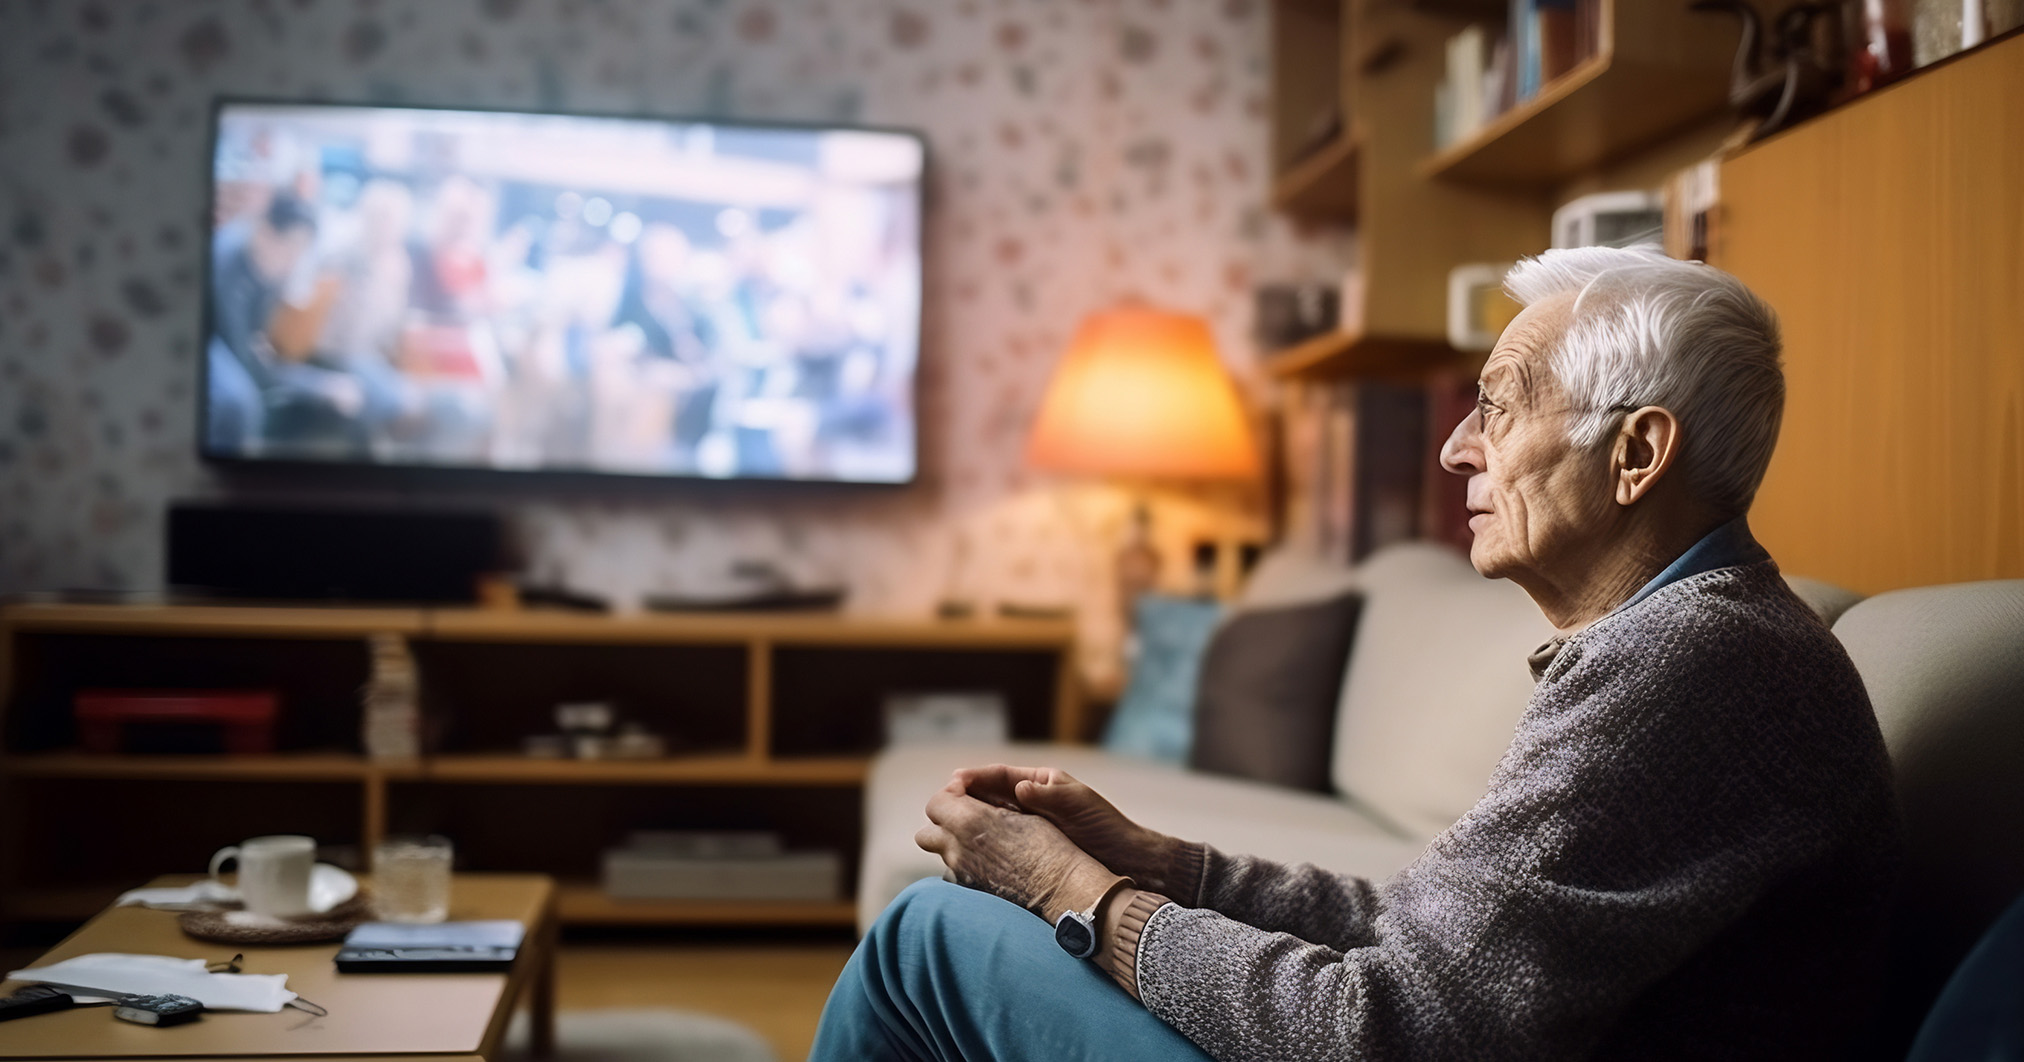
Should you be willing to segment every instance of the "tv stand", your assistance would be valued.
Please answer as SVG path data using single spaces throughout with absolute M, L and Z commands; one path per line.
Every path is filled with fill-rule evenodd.
M 634 828 L 775 829 L 792 845 L 840 851 L 849 892 L 862 839 L 861 787 L 881 737 L 880 707 L 885 693 L 991 689 L 1004 697 L 1014 738 L 1077 740 L 1083 727 L 1071 624 L 1057 621 L 945 621 L 786 614 L 607 616 L 536 610 L 33 604 L 0 608 L 0 804 L 47 811 L 0 828 L 0 915 L 16 921 L 84 918 L 122 891 L 157 874 L 199 867 L 215 848 L 263 832 L 299 832 L 364 853 L 389 832 L 444 832 L 457 842 L 460 870 L 548 872 L 560 879 L 559 910 L 565 923 L 850 926 L 855 910 L 848 894 L 826 902 L 640 902 L 608 899 L 596 885 L 597 856 Z M 78 750 L 70 704 L 79 688 L 273 688 L 282 698 L 277 750 L 270 755 L 91 753 Z M 430 754 L 413 761 L 375 762 L 360 754 L 360 690 L 368 669 L 366 636 L 384 631 L 407 637 L 420 669 Z M 518 752 L 522 736 L 552 731 L 554 702 L 603 699 L 671 739 L 671 754 L 661 759 L 590 761 L 527 758 Z

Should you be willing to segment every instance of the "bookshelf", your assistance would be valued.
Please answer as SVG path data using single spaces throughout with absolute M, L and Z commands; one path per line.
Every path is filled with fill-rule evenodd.
M 1373 0 L 1274 0 L 1274 207 L 1308 223 L 1354 224 L 1358 234 L 1361 283 L 1341 293 L 1342 322 L 1337 331 L 1264 356 L 1266 371 L 1280 378 L 1414 375 L 1446 368 L 1463 359 L 1446 343 L 1446 285 L 1449 268 L 1466 261 L 1502 261 L 1545 247 L 1550 213 L 1535 198 L 1420 178 L 1413 167 L 1433 152 L 1432 105 L 1434 89 L 1445 73 L 1445 42 L 1466 20 L 1445 4 L 1429 10 Z M 1288 131 L 1324 97 L 1344 107 L 1343 142 L 1303 160 L 1285 155 Z M 1331 212 L 1303 208 L 1325 199 L 1339 205 Z
M 566 922 L 599 924 L 850 926 L 856 909 L 847 897 L 818 903 L 630 901 L 605 898 L 594 882 L 598 852 L 632 828 L 779 828 L 791 845 L 841 851 L 848 881 L 861 843 L 861 793 L 877 743 L 881 690 L 996 689 L 1005 696 L 1014 738 L 1075 740 L 1082 728 L 1072 623 L 1045 621 L 947 621 L 755 614 L 616 617 L 535 611 L 34 604 L 0 608 L 0 804 L 58 810 L 29 822 L 0 823 L 0 919 L 79 920 L 161 871 L 199 866 L 215 847 L 258 833 L 301 832 L 366 853 L 388 832 L 448 832 L 468 870 L 541 870 L 566 882 L 558 900 Z M 67 715 L 72 693 L 90 686 L 230 687 L 267 684 L 280 691 L 284 711 L 273 755 L 91 754 L 75 748 Z M 423 714 L 442 725 L 434 753 L 412 761 L 378 762 L 359 754 L 359 687 L 366 674 L 365 636 L 386 630 L 406 636 L 423 674 Z M 664 759 L 591 761 L 527 758 L 516 751 L 519 736 L 554 729 L 547 713 L 557 700 L 610 698 L 630 715 L 689 738 Z M 78 844 L 78 838 L 141 805 L 177 809 L 166 825 L 127 845 Z
M 1414 172 L 1422 178 L 1489 187 L 1544 192 L 1629 155 L 1725 108 L 1731 63 L 1739 34 L 1735 20 L 1721 13 L 1697 13 L 1680 4 L 1622 0 L 1600 0 L 1597 52 L 1542 86 L 1537 93 L 1416 163 Z

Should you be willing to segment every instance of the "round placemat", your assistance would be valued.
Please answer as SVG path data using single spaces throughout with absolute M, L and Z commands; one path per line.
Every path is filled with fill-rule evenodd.
M 329 911 L 293 919 L 277 919 L 252 915 L 242 910 L 210 910 L 185 912 L 179 918 L 179 925 L 186 934 L 195 938 L 218 943 L 268 945 L 315 943 L 340 939 L 371 917 L 370 903 L 362 890 L 358 895 Z

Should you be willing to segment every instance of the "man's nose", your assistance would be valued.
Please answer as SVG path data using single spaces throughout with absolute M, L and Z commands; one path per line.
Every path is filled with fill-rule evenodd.
M 1480 447 L 1479 414 L 1473 411 L 1454 428 L 1440 453 L 1440 464 L 1448 472 L 1459 475 L 1468 476 L 1485 471 Z

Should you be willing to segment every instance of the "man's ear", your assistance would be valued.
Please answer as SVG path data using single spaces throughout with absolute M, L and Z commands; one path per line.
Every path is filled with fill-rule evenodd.
M 1612 473 L 1614 481 L 1614 499 L 1618 505 L 1628 506 L 1649 494 L 1655 484 L 1673 468 L 1679 460 L 1683 435 L 1680 423 L 1673 413 L 1663 407 L 1645 406 L 1626 415 L 1622 421 L 1612 448 Z

